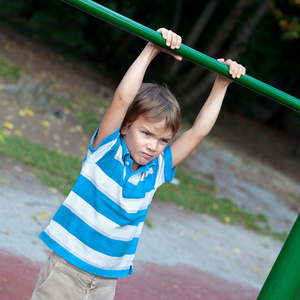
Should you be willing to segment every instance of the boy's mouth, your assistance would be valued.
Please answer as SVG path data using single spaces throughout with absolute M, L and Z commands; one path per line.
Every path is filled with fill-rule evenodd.
M 147 159 L 150 159 L 154 156 L 152 155 L 151 155 L 145 152 L 142 152 L 143 156 Z

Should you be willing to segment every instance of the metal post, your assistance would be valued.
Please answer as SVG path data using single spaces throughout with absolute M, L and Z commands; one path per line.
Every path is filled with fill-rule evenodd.
M 119 28 L 135 35 L 141 38 L 154 43 L 162 47 L 166 48 L 165 43 L 161 35 L 154 30 L 147 27 L 126 17 L 107 8 L 91 0 L 62 0 L 65 2 L 94 16 Z M 297 98 L 290 95 L 246 74 L 246 75 L 238 79 L 234 79 L 235 82 L 260 94 L 276 101 L 288 107 L 300 112 L 300 100 Z M 228 66 L 225 65 L 210 57 L 183 44 L 178 50 L 171 50 L 186 59 L 210 70 L 232 79 L 228 73 Z
M 293 300 L 300 299 L 300 230 L 300 214 L 298 217 L 291 231 L 272 268 L 257 299 L 258 300 Z

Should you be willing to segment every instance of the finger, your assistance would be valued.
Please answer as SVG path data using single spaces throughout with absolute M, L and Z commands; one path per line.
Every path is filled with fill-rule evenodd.
M 182 57 L 178 55 L 173 55 L 174 58 L 179 61 L 182 61 Z
M 246 69 L 247 68 L 243 67 L 242 75 L 243 77 L 246 73 Z
M 181 45 L 182 41 L 182 40 L 181 36 L 177 35 L 176 34 L 177 38 L 177 41 L 175 47 L 177 49 L 179 49 Z
M 172 36 L 172 31 L 168 30 L 167 31 L 166 46 L 170 47 L 172 42 L 173 34 Z
M 237 78 L 239 78 L 244 75 L 245 75 L 245 68 L 240 64 L 238 64 L 238 69 L 236 75 Z
M 228 65 L 229 69 L 229 71 L 228 71 L 230 75 L 233 75 L 234 71 L 234 62 L 230 59 L 228 59 L 224 61 L 224 64 Z
M 156 31 L 159 32 L 165 40 L 167 39 L 167 35 L 168 31 L 166 28 L 161 28 Z
M 236 78 L 238 73 L 239 68 L 237 63 L 235 61 L 231 61 L 230 59 L 229 66 L 229 72 L 232 76 L 232 78 Z
M 174 33 L 172 33 L 171 36 L 171 43 L 170 47 L 171 49 L 175 49 L 177 45 L 178 41 L 178 35 Z

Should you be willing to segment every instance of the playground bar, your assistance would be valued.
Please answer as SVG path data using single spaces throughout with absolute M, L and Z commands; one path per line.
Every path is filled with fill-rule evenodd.
M 165 43 L 161 35 L 154 30 L 147 27 L 101 5 L 91 0 L 62 0 L 65 2 L 119 28 L 164 48 L 166 48 Z M 235 82 L 260 94 L 276 101 L 300 113 L 300 100 L 297 98 L 290 95 L 246 74 L 246 75 L 238 79 L 234 79 Z M 210 57 L 183 44 L 178 50 L 171 50 L 186 59 L 210 70 L 232 79 L 228 74 L 228 66 L 225 65 Z
M 300 300 L 300 215 L 299 215 L 263 287 L 257 299 L 260 300 Z M 90 0 L 62 0 L 65 2 L 119 28 L 137 36 L 176 53 L 188 60 L 210 70 L 232 79 L 229 75 L 227 66 L 210 57 L 183 44 L 178 50 L 171 50 L 165 46 L 165 42 L 159 33 L 145 26 Z M 300 113 L 300 100 L 288 94 L 258 80 L 246 74 L 246 75 L 238 79 L 233 80 L 241 85 L 280 103 Z
M 290 233 L 277 258 L 271 270 L 257 299 L 258 300 L 278 300 L 282 299 L 289 300 L 300 300 L 300 214 L 298 217 Z

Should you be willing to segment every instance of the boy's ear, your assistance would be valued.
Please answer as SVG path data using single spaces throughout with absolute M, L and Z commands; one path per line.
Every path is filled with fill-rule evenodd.
M 122 126 L 120 131 L 121 135 L 126 135 L 126 134 L 128 127 L 127 125 L 123 126 Z

